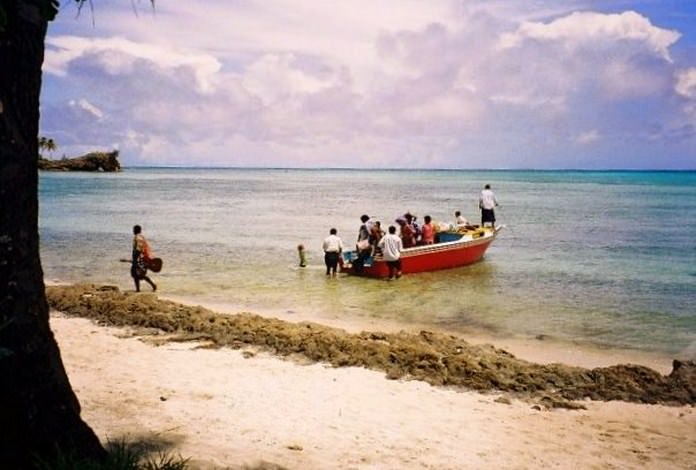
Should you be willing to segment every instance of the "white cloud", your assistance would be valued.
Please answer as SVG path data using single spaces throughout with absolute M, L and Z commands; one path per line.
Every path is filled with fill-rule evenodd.
M 676 93 L 687 98 L 696 99 L 696 67 L 695 67 L 684 70 L 677 71 L 675 89 Z
M 595 71 L 598 90 L 603 91 L 603 98 L 609 101 L 618 101 L 634 97 L 655 96 L 669 89 L 671 85 L 670 78 L 665 69 L 661 69 L 657 66 L 650 67 L 633 60 L 633 56 L 620 57 L 602 63 L 598 63 Z
M 554 96 L 549 94 L 543 96 L 539 95 L 535 96 L 529 93 L 523 91 L 519 94 L 515 95 L 507 95 L 503 94 L 490 96 L 489 98 L 491 102 L 518 107 L 531 108 L 541 108 L 562 110 L 565 106 L 565 100 L 563 96 Z
M 292 54 L 267 54 L 248 66 L 244 72 L 242 83 L 245 88 L 253 94 L 259 97 L 266 105 L 281 99 L 298 95 L 315 93 L 335 85 L 333 74 L 324 74 L 325 76 L 305 70 L 297 62 L 297 58 Z
M 42 116 L 43 135 L 61 136 L 61 149 L 102 142 L 120 146 L 124 162 L 163 164 L 382 166 L 516 166 L 524 148 L 526 166 L 553 165 L 552 160 L 583 149 L 567 143 L 594 143 L 593 153 L 599 156 L 603 145 L 611 156 L 619 144 L 645 142 L 646 134 L 673 144 L 664 129 L 676 127 L 690 111 L 681 100 L 669 100 L 675 95 L 694 97 L 694 59 L 677 52 L 679 32 L 655 26 L 649 17 L 630 11 L 621 13 L 573 12 L 555 2 L 512 3 L 503 1 L 370 1 L 252 0 L 241 2 L 211 0 L 205 7 L 185 2 L 158 3 L 156 14 L 134 17 L 128 5 L 98 13 L 96 29 L 84 20 L 78 23 L 68 16 L 52 25 L 47 41 Z M 681 132 L 681 141 L 688 142 L 689 132 Z M 573 164 L 583 159 L 574 154 Z
M 593 129 L 582 133 L 576 136 L 574 140 L 578 143 L 584 145 L 596 142 L 602 137 L 599 131 L 595 129 Z
M 687 99 L 683 106 L 683 110 L 686 117 L 681 125 L 686 126 L 691 130 L 685 134 L 693 136 L 696 132 L 696 66 L 688 69 L 677 71 L 676 76 L 675 91 L 678 95 Z M 678 134 L 682 136 L 684 132 Z
M 194 74 L 198 88 L 202 92 L 208 92 L 212 89 L 211 78 L 222 69 L 220 62 L 210 54 L 187 51 L 159 45 L 137 43 L 127 39 L 115 37 L 90 39 L 72 36 L 47 37 L 46 44 L 48 50 L 44 64 L 44 72 L 66 77 L 68 67 L 80 58 L 90 55 L 98 56 L 98 64 L 108 73 L 113 75 L 132 73 L 136 60 L 146 60 L 163 69 L 175 72 L 182 67 L 190 68 Z
M 608 41 L 614 43 L 618 41 L 635 41 L 643 44 L 656 55 L 671 62 L 669 48 L 682 36 L 678 31 L 662 29 L 653 25 L 649 19 L 633 11 L 628 11 L 618 14 L 605 14 L 593 12 L 576 12 L 548 23 L 532 22 L 524 22 L 515 32 L 503 34 L 500 39 L 499 46 L 504 49 L 517 47 L 527 40 L 535 40 L 545 42 L 562 42 L 570 48 L 578 47 L 587 45 L 594 46 Z
M 83 112 L 97 119 L 97 120 L 102 119 L 104 115 L 102 111 L 98 108 L 85 99 L 81 99 L 77 100 L 69 100 L 68 105 L 72 108 L 78 110 L 78 112 Z
M 531 103 L 571 103 L 574 96 L 582 96 L 583 102 L 589 105 L 589 98 L 598 106 L 630 99 L 644 99 L 662 95 L 671 87 L 670 78 L 672 67 L 669 48 L 674 46 L 680 36 L 678 32 L 653 26 L 649 19 L 632 11 L 619 14 L 605 14 L 593 12 L 575 12 L 547 22 L 524 22 L 513 30 L 500 34 L 496 42 L 497 58 L 501 65 L 503 88 L 496 91 L 495 97 L 511 97 Z M 524 88 L 519 86 L 520 81 L 525 84 Z
M 102 13 L 102 9 L 97 9 L 97 25 L 100 35 L 110 37 L 126 35 L 138 44 L 154 44 L 163 47 L 175 47 L 210 52 L 222 62 L 243 63 L 256 60 L 263 55 L 292 53 L 297 56 L 318 57 L 335 66 L 351 67 L 357 86 L 370 85 L 371 69 L 379 60 L 376 54 L 375 41 L 380 34 L 409 30 L 418 30 L 433 22 L 446 23 L 453 19 L 452 11 L 455 5 L 449 1 L 389 0 L 377 2 L 369 0 L 356 0 L 349 2 L 337 0 L 318 1 L 312 0 L 252 0 L 232 3 L 228 0 L 209 0 L 203 9 L 197 2 L 158 2 L 154 15 L 142 14 L 136 19 L 127 2 Z M 59 15 L 58 23 L 51 28 L 63 31 L 80 29 L 85 36 L 93 35 L 95 31 L 84 12 L 78 23 L 69 15 Z

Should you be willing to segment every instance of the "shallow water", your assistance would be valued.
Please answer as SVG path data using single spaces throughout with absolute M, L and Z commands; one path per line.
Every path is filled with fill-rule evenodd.
M 128 264 L 117 261 L 130 256 L 131 225 L 141 224 L 156 253 L 166 261 L 162 273 L 153 275 L 162 293 L 205 302 L 223 302 L 248 310 L 311 312 L 321 315 L 361 319 L 373 318 L 428 325 L 455 332 L 479 329 L 493 334 L 531 336 L 544 335 L 567 341 L 589 342 L 600 346 L 632 348 L 695 357 L 696 349 L 696 172 L 460 171 L 405 171 L 244 169 L 137 169 L 115 174 L 42 173 L 40 179 L 40 226 L 43 266 L 47 280 L 104 282 L 132 290 Z M 360 214 L 367 213 L 387 225 L 405 211 L 450 222 L 457 208 L 474 221 L 478 218 L 477 195 L 484 183 L 491 183 L 499 199 L 498 222 L 507 225 L 481 262 L 471 266 L 444 271 L 407 276 L 394 283 L 350 277 L 325 280 L 321 243 L 333 226 L 348 245 L 355 240 Z M 296 246 L 301 242 L 307 247 L 309 267 L 298 268 Z

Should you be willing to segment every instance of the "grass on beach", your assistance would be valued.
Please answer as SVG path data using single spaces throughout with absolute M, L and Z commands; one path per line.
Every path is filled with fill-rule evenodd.
M 100 462 L 79 459 L 69 454 L 59 454 L 49 461 L 40 460 L 35 467 L 40 470 L 183 470 L 188 468 L 188 460 L 179 456 L 173 456 L 155 448 L 148 443 L 139 442 L 109 441 L 105 446 L 107 453 L 106 458 Z
M 675 361 L 673 371 L 666 376 L 644 366 L 626 364 L 590 369 L 557 364 L 541 365 L 522 360 L 504 350 L 488 345 L 473 345 L 456 336 L 427 331 L 390 333 L 374 332 L 349 333 L 343 330 L 308 322 L 293 323 L 248 313 L 230 315 L 217 313 L 201 307 L 188 306 L 160 299 L 155 294 L 140 294 L 119 291 L 116 287 L 80 284 L 69 286 L 51 286 L 46 289 L 50 307 L 69 315 L 90 318 L 103 325 L 137 327 L 139 334 L 156 334 L 166 341 L 202 341 L 207 347 L 258 348 L 280 356 L 330 364 L 336 367 L 355 366 L 384 371 L 388 378 L 421 380 L 436 386 L 450 386 L 485 392 L 506 392 L 516 397 L 528 399 L 546 407 L 583 408 L 576 400 L 618 400 L 640 403 L 658 403 L 674 405 L 696 404 L 696 363 Z

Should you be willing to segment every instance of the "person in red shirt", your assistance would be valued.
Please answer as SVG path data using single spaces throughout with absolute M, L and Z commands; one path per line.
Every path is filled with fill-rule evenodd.
M 412 247 L 416 245 L 416 233 L 412 225 L 409 224 L 405 219 L 400 217 L 396 221 L 400 226 L 400 235 L 402 242 L 403 248 L 407 248 Z
M 433 244 L 435 239 L 435 230 L 429 215 L 424 216 L 424 223 L 421 228 L 421 243 L 425 245 Z
M 147 276 L 148 262 L 152 257 L 151 250 L 147 241 L 142 233 L 142 229 L 140 225 L 135 225 L 133 228 L 133 245 L 132 254 L 131 275 L 133 278 L 135 285 L 136 292 L 140 292 L 140 281 L 145 280 L 151 287 L 154 292 L 157 288 L 156 284 Z

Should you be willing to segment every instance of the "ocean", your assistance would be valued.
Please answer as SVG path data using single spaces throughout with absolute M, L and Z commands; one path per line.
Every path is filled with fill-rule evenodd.
M 130 257 L 133 224 L 140 224 L 155 253 L 164 260 L 164 270 L 151 276 L 159 286 L 158 294 L 250 311 L 277 312 L 280 319 L 302 311 L 321 317 L 351 320 L 382 320 L 405 325 L 423 325 L 453 333 L 482 332 L 492 335 L 547 338 L 603 348 L 626 348 L 696 359 L 696 172 L 593 171 L 250 169 L 128 168 L 119 173 L 40 173 L 40 226 L 42 264 L 47 281 L 113 284 L 124 290 L 133 290 L 129 264 L 118 261 Z M 420 219 L 429 214 L 436 221 L 453 222 L 455 209 L 476 223 L 479 218 L 477 196 L 485 183 L 491 184 L 500 204 L 495 217 L 505 227 L 481 261 L 468 267 L 405 276 L 394 282 L 344 276 L 325 278 L 321 243 L 333 226 L 348 246 L 354 243 L 363 213 L 387 226 L 408 210 Z M 305 244 L 309 266 L 300 269 L 296 247 Z

